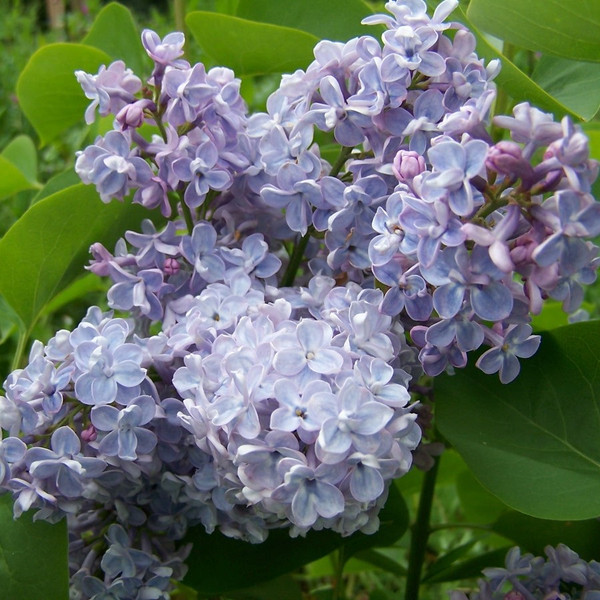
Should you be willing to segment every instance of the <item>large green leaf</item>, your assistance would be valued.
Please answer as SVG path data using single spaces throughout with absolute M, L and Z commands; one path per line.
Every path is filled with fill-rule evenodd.
M 439 377 L 435 385 L 437 422 L 441 432 L 455 447 L 481 483 L 507 505 L 524 513 L 541 518 L 562 520 L 591 518 L 600 515 L 600 447 L 598 440 L 600 421 L 600 320 L 565 326 L 543 334 L 541 348 L 533 358 L 522 361 L 521 373 L 515 381 L 507 385 L 500 384 L 496 376 L 488 376 L 471 366 L 452 377 Z
M 217 594 L 247 587 L 274 578 L 315 560 L 344 545 L 346 557 L 371 547 L 390 545 L 404 534 L 408 526 L 408 512 L 402 496 L 391 485 L 389 498 L 380 514 L 381 525 L 379 531 L 372 535 L 356 533 L 346 539 L 330 531 L 310 531 L 305 537 L 291 538 L 287 530 L 273 530 L 262 544 L 251 544 L 226 537 L 219 533 L 207 534 L 198 526 L 189 532 L 186 541 L 194 544 L 187 562 L 189 569 L 183 583 L 206 595 Z
M 596 0 L 580 0 L 566 2 L 562 0 L 504 0 L 471 0 L 468 9 L 468 16 L 475 24 L 485 31 L 495 36 L 527 49 L 544 52 L 575 60 L 600 61 L 600 3 Z
M 557 100 L 584 119 L 589 120 L 595 115 L 600 107 L 600 64 L 585 62 L 580 62 L 552 56 L 541 56 L 532 75 L 533 80 Z
M 306 67 L 313 58 L 312 48 L 319 40 L 316 36 L 300 30 L 266 23 L 259 23 L 227 15 L 200 11 L 187 14 L 186 23 L 202 50 L 219 64 L 232 68 L 237 76 L 287 72 Z
M 65 600 L 69 597 L 68 588 L 69 579 L 68 564 L 68 543 L 66 521 L 51 525 L 41 521 L 33 522 L 30 515 L 26 514 L 14 521 L 12 510 L 12 498 L 8 495 L 0 497 L 0 597 L 7 600 Z
M 477 41 L 477 54 L 486 60 L 501 59 L 502 69 L 495 80 L 500 87 L 517 102 L 527 101 L 541 109 L 551 112 L 558 118 L 568 114 L 580 120 L 585 118 L 563 104 L 547 92 L 529 77 L 512 62 L 492 45 L 470 20 L 462 9 L 458 7 L 453 14 L 453 17 L 465 24 L 475 36 Z
M 284 3 L 274 2 L 270 0 L 240 0 L 238 5 L 237 16 L 245 19 L 290 27 L 308 32 L 322 39 L 345 41 L 357 36 L 376 34 L 377 30 L 370 26 L 361 26 L 361 19 L 373 13 L 372 7 L 362 0 L 288 0 Z
M 77 69 L 92 73 L 96 73 L 102 64 L 109 64 L 111 60 L 110 56 L 98 49 L 81 44 L 59 43 L 44 46 L 35 52 L 22 72 L 17 83 L 17 94 L 21 108 L 40 137 L 42 143 L 47 143 L 75 124 L 83 121 L 84 110 L 90 102 L 85 96 L 74 74 Z
M 44 305 L 78 276 L 84 273 L 83 268 L 89 260 L 89 246 L 98 240 L 111 248 L 127 228 L 138 228 L 141 221 L 149 212 L 137 205 L 129 205 L 114 201 L 107 205 L 101 202 L 93 186 L 78 184 L 50 196 L 33 205 L 9 230 L 0 242 L 0 291 L 27 327 L 31 327 Z
M 140 41 L 140 35 L 134 22 L 131 11 L 122 5 L 115 2 L 112 2 L 102 9 L 96 18 L 88 34 L 83 40 L 84 44 L 95 47 L 105 52 L 114 60 L 123 60 L 140 78 L 146 70 L 149 72 L 151 64 L 149 58 L 144 51 Z
M 585 560 L 597 559 L 600 554 L 600 522 L 596 519 L 580 521 L 559 521 L 539 519 L 511 511 L 500 517 L 492 526 L 494 531 L 506 537 L 525 550 L 538 555 L 543 555 L 544 548 L 548 545 L 555 546 L 562 542 L 575 551 Z

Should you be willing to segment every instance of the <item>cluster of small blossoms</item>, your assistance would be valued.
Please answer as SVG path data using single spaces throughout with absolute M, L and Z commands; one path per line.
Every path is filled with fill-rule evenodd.
M 450 592 L 450 600 L 598 600 L 600 596 L 600 563 L 594 560 L 587 562 L 583 560 L 572 550 L 561 543 L 556 548 L 548 546 L 544 549 L 547 559 L 529 554 L 521 555 L 520 549 L 516 547 L 510 550 L 506 557 L 505 568 L 489 568 L 482 571 L 486 578 L 479 580 L 479 590 L 468 595 L 460 591 Z
M 27 366 L 8 375 L 0 402 L 0 485 L 14 494 L 16 515 L 33 508 L 40 519 L 69 518 L 74 597 L 168 598 L 169 580 L 181 578 L 187 547 L 181 543 L 190 525 L 260 543 L 272 528 L 289 527 L 292 536 L 327 527 L 344 535 L 378 528 L 377 516 L 392 480 L 408 471 L 421 436 L 408 391 L 423 373 L 432 376 L 466 364 L 468 352 L 487 346 L 477 365 L 508 383 L 519 373 L 519 357 L 531 357 L 540 343 L 528 323 L 547 297 L 561 300 L 567 313 L 581 305 L 583 285 L 594 281 L 598 250 L 588 239 L 600 233 L 600 208 L 589 192 L 598 167 L 588 157 L 587 138 L 567 119 L 555 124 L 552 117 L 524 104 L 515 108 L 513 117 L 496 117 L 495 126 L 509 130 L 513 140 L 493 143 L 487 129 L 498 65 L 477 58 L 474 36 L 459 25 L 444 22 L 458 0 L 444 0 L 430 18 L 423 0 L 392 0 L 386 6 L 391 15 L 373 15 L 364 22 L 386 26 L 381 41 L 368 35 L 342 43 L 322 41 L 315 48 L 315 61 L 305 70 L 286 76 L 268 100 L 266 112 L 249 115 L 232 70 L 189 65 L 183 58 L 184 35 L 143 32 L 141 40 L 155 67 L 145 84 L 119 60 L 95 74 L 75 73 L 91 103 L 85 117 L 114 115 L 114 129 L 77 155 L 76 170 L 84 182 L 94 184 L 103 201 L 131 199 L 171 220 L 162 229 L 145 220 L 141 232 L 126 232 L 113 251 L 94 243 L 90 270 L 113 281 L 107 296 L 111 314 L 94 307 L 73 331 L 60 331 L 47 345 L 35 343 Z M 339 147 L 339 157 L 328 163 L 315 141 L 316 134 Z

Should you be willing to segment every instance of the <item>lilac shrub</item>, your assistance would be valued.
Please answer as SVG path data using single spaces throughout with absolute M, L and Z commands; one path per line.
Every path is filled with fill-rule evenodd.
M 112 251 L 94 243 L 89 270 L 113 281 L 107 295 L 109 313 L 94 306 L 73 331 L 59 331 L 46 345 L 36 341 L 27 366 L 8 375 L 0 402 L 2 488 L 13 493 L 15 516 L 33 508 L 42 520 L 68 519 L 73 590 L 76 598 L 168 598 L 171 580 L 183 577 L 188 547 L 181 543 L 190 525 L 259 543 L 275 528 L 288 528 L 291 536 L 329 528 L 346 537 L 356 531 L 374 532 L 391 482 L 409 471 L 421 434 L 410 392 L 423 374 L 433 376 L 465 366 L 468 352 L 484 349 L 476 366 L 506 383 L 518 376 L 520 359 L 533 356 L 540 342 L 529 323 L 547 298 L 559 299 L 569 314 L 580 308 L 583 285 L 594 282 L 598 248 L 589 240 L 600 233 L 600 208 L 589 191 L 599 168 L 588 157 L 587 138 L 566 118 L 561 122 L 524 103 L 493 123 L 512 137 L 494 144 L 487 128 L 499 65 L 476 57 L 474 36 L 457 23 L 444 22 L 458 1 L 444 0 L 430 18 L 422 1 L 386 3 L 390 15 L 374 15 L 364 22 L 386 26 L 381 42 L 368 35 L 344 43 L 320 41 L 308 69 L 283 76 L 279 87 L 268 99 L 266 112 L 249 115 L 232 70 L 189 65 L 183 58 L 183 34 L 143 31 L 142 42 L 155 67 L 145 86 L 120 60 L 92 75 L 76 72 L 90 103 L 85 119 L 114 114 L 114 129 L 78 154 L 75 167 L 83 182 L 95 185 L 103 202 L 128 198 L 171 219 L 161 230 L 145 220 L 141 232 L 128 231 Z M 315 131 L 341 147 L 333 164 L 322 158 Z

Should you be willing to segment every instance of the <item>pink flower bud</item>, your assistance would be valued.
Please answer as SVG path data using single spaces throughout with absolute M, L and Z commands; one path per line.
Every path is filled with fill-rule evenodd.
M 392 170 L 399 181 L 410 181 L 426 169 L 425 161 L 423 156 L 414 151 L 400 150 L 396 155 L 393 161 Z
M 167 275 L 174 275 L 180 270 L 180 266 L 178 262 L 175 258 L 169 257 L 165 259 L 163 266 L 163 272 Z

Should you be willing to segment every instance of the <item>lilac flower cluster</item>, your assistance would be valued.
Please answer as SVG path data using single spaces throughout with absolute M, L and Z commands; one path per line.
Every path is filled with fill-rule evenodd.
M 563 544 L 554 547 L 548 545 L 545 549 L 546 559 L 528 554 L 522 555 L 520 549 L 516 547 L 507 553 L 505 568 L 487 568 L 483 572 L 486 578 L 479 580 L 479 590 L 468 595 L 460 591 L 453 591 L 450 595 L 450 600 L 597 600 L 600 596 L 600 563 L 594 560 L 587 562 L 583 560 L 572 550 Z
M 145 86 L 120 60 L 94 74 L 76 73 L 90 102 L 85 119 L 114 114 L 114 129 L 78 154 L 75 167 L 83 182 L 95 184 L 102 201 L 130 199 L 171 219 L 162 229 L 145 220 L 140 232 L 127 231 L 113 251 L 94 243 L 90 271 L 113 281 L 106 298 L 113 314 L 94 307 L 73 331 L 60 331 L 46 345 L 35 343 L 27 366 L 8 375 L 0 402 L 0 426 L 8 434 L 0 443 L 0 485 L 15 496 L 15 516 L 34 508 L 38 518 L 70 520 L 73 586 L 82 599 L 111 597 L 168 598 L 169 580 L 182 577 L 187 549 L 180 542 L 191 525 L 258 543 L 272 528 L 288 527 L 292 536 L 327 527 L 345 535 L 373 531 L 392 480 L 408 471 L 421 436 L 408 391 L 423 373 L 432 376 L 466 365 L 468 352 L 487 346 L 476 365 L 507 383 L 518 375 L 519 360 L 535 353 L 540 341 L 528 323 L 547 298 L 559 299 L 568 313 L 580 307 L 583 286 L 594 281 L 598 249 L 588 239 L 600 233 L 600 208 L 589 192 L 598 167 L 589 160 L 586 137 L 566 118 L 561 123 L 525 104 L 515 107 L 514 117 L 497 117 L 494 124 L 511 132 L 512 140 L 493 143 L 487 129 L 498 65 L 477 58 L 474 36 L 457 24 L 444 23 L 458 0 L 444 0 L 430 18 L 421 0 L 391 1 L 386 6 L 391 15 L 374 15 L 365 22 L 386 25 L 381 42 L 368 35 L 342 43 L 322 41 L 315 48 L 315 61 L 305 70 L 284 76 L 263 112 L 249 115 L 240 94 L 240 83 L 229 69 L 189 65 L 182 57 L 184 36 L 143 31 L 142 42 L 155 67 Z M 340 146 L 338 159 L 328 163 L 315 142 L 316 134 Z

